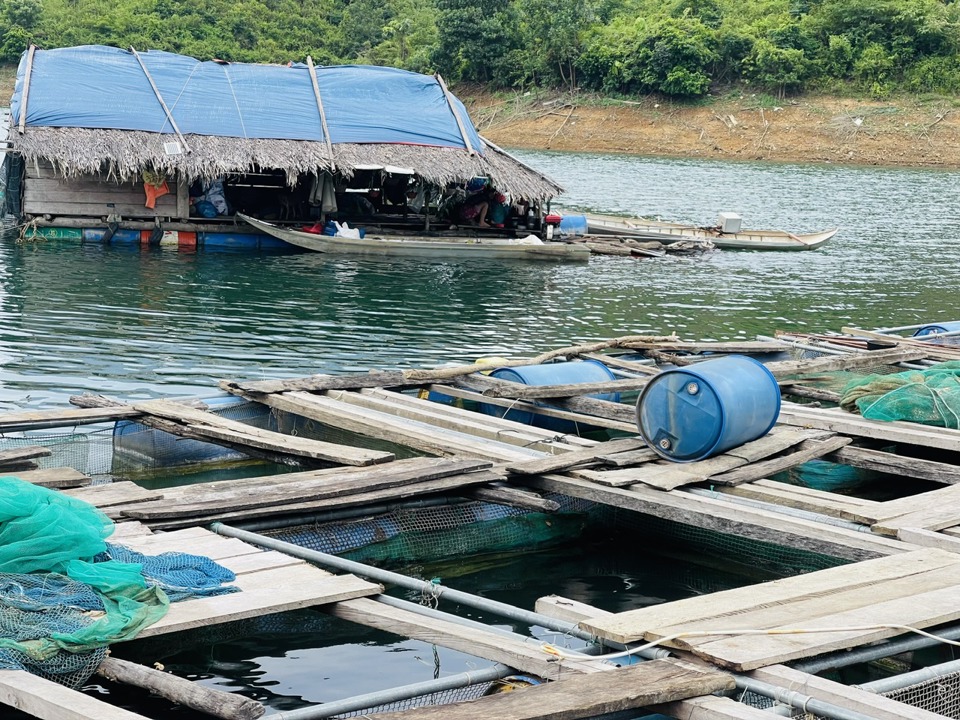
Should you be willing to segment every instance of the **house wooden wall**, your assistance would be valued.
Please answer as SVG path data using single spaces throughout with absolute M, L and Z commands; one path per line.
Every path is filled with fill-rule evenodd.
M 78 217 L 103 218 L 112 214 L 119 214 L 123 219 L 189 218 L 189 207 L 186 183 L 169 181 L 170 193 L 157 199 L 155 209 L 145 207 L 145 195 L 142 181 L 119 183 L 94 175 L 89 175 L 71 179 L 64 179 L 56 175 L 52 165 L 26 163 L 23 196 L 23 213 L 32 216 Z

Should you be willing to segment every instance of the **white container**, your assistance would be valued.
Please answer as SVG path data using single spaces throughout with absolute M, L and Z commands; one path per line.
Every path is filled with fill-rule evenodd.
M 742 217 L 736 213 L 724 212 L 719 213 L 719 227 L 721 232 L 734 234 L 739 233 L 741 229 Z

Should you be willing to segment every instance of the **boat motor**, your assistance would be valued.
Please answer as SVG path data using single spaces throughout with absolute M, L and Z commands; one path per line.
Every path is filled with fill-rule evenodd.
M 551 213 L 544 216 L 545 234 L 545 239 L 549 241 L 553 239 L 562 221 L 562 216 L 559 214 Z

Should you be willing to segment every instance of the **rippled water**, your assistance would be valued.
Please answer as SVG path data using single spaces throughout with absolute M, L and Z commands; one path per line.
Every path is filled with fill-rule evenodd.
M 645 214 L 709 225 L 721 210 L 739 212 L 748 227 L 782 227 L 799 233 L 838 225 L 842 230 L 831 244 L 816 252 L 782 253 L 719 251 L 706 256 L 638 260 L 595 256 L 587 265 L 483 261 L 390 261 L 331 257 L 305 253 L 197 253 L 76 245 L 61 241 L 18 243 L 8 234 L 0 243 L 0 410 L 58 405 L 78 391 L 102 391 L 128 398 L 211 392 L 217 379 L 270 377 L 469 361 L 479 356 L 532 353 L 549 347 L 642 332 L 677 333 L 688 338 L 746 338 L 783 329 L 833 330 L 845 324 L 896 325 L 959 318 L 960 241 L 954 207 L 955 173 L 893 169 L 730 163 L 525 151 L 518 156 L 562 181 L 569 192 L 556 204 L 562 208 Z
M 812 253 L 715 252 L 710 256 L 637 260 L 597 256 L 586 265 L 497 262 L 381 261 L 296 253 L 198 253 L 75 245 L 59 241 L 20 243 L 10 234 L 0 239 L 0 410 L 66 405 L 69 394 L 99 391 L 125 399 L 170 395 L 210 394 L 219 378 L 263 378 L 468 361 L 483 355 L 530 354 L 555 346 L 644 332 L 677 332 L 687 338 L 746 338 L 782 329 L 833 330 L 850 323 L 876 327 L 960 318 L 958 226 L 955 216 L 955 174 L 946 172 L 647 159 L 634 157 L 523 152 L 516 154 L 561 181 L 569 192 L 558 204 L 566 209 L 645 214 L 712 225 L 720 211 L 738 211 L 750 227 L 780 227 L 799 232 L 839 226 L 842 231 L 828 247 Z M 162 659 L 177 673 L 264 699 L 276 710 L 487 665 L 441 649 L 442 670 L 436 671 L 432 646 L 310 616 L 315 625 L 278 617 L 275 631 L 258 627 L 240 636 L 189 647 L 161 648 L 144 662 Z M 611 570 L 597 567 L 610 551 L 561 563 L 571 552 L 534 560 L 493 581 L 490 570 L 457 579 L 453 585 L 530 607 L 537 596 L 559 591 L 602 605 L 634 592 L 663 594 L 662 571 L 635 581 L 651 564 L 649 553 L 621 545 L 623 561 Z M 128 704 L 146 713 L 143 694 L 135 694 Z M 151 717 L 173 716 L 167 705 Z

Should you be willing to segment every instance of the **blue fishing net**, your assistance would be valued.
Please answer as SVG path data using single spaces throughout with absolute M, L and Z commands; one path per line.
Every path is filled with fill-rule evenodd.
M 934 426 L 960 429 L 960 361 L 950 361 L 935 365 L 924 371 L 910 371 L 889 375 L 870 375 L 847 384 L 842 393 L 840 407 L 852 412 L 859 412 L 864 418 L 885 421 L 904 420 Z
M 0 477 L 0 668 L 26 670 L 71 687 L 79 687 L 97 668 L 111 643 L 132 639 L 143 629 L 166 615 L 170 601 L 237 591 L 221 583 L 233 581 L 233 573 L 205 558 L 175 552 L 152 557 L 104 541 L 113 531 L 113 522 L 96 507 L 58 492 L 10 477 Z

